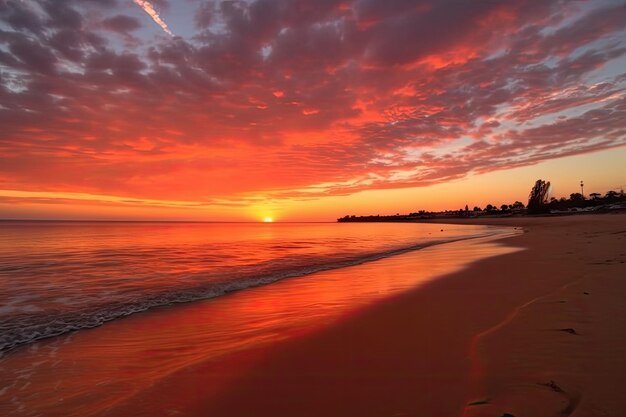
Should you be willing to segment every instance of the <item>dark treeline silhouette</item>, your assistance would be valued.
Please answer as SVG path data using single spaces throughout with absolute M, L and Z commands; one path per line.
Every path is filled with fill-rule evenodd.
M 608 210 L 622 208 L 626 200 L 623 190 L 619 192 L 610 190 L 603 195 L 599 193 L 590 193 L 588 198 L 581 193 L 574 193 L 570 194 L 569 198 L 563 197 L 558 199 L 554 197 L 548 198 L 550 183 L 540 179 L 536 181 L 535 185 L 530 192 L 527 210 L 528 214 L 557 213 L 577 211 L 585 211 Z
M 492 204 L 488 204 L 483 208 L 475 206 L 471 210 L 467 205 L 464 209 L 452 210 L 448 210 L 436 212 L 421 210 L 407 214 L 383 215 L 373 215 L 363 216 L 347 215 L 336 220 L 339 222 L 397 222 L 447 217 L 464 218 L 488 215 L 508 215 L 517 214 L 525 212 L 525 205 L 521 202 L 517 201 L 512 204 L 503 204 L 499 207 Z
M 436 212 L 421 210 L 407 214 L 359 216 L 347 215 L 336 220 L 340 222 L 392 222 L 413 221 L 421 219 L 444 218 L 457 218 L 487 216 L 508 216 L 512 215 L 560 213 L 573 212 L 607 211 L 626 208 L 626 197 L 623 191 L 609 191 L 604 194 L 596 193 L 590 193 L 588 198 L 580 193 L 572 193 L 569 197 L 553 198 L 548 198 L 550 187 L 550 182 L 538 179 L 530 192 L 527 208 L 520 200 L 510 204 L 503 204 L 499 206 L 488 204 L 483 208 L 475 205 L 472 210 L 467 205 L 463 208 L 456 210 L 448 210 Z
M 588 208 L 604 208 L 605 206 L 618 205 L 626 202 L 626 197 L 623 192 L 609 191 L 603 195 L 599 193 L 590 193 L 588 199 L 580 193 L 571 193 L 569 199 L 563 197 L 559 199 L 553 198 L 546 204 L 550 211 L 563 211 L 577 208 L 581 209 Z

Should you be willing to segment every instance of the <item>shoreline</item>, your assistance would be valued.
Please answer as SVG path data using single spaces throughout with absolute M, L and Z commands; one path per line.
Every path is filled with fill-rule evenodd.
M 626 229 L 626 214 L 552 218 L 490 219 L 490 225 L 522 228 L 525 233 L 482 245 L 461 242 L 437 246 L 348 268 L 311 275 L 312 279 L 287 280 L 230 296 L 136 315 L 95 329 L 40 342 L 35 349 L 20 349 L 12 357 L 28 366 L 35 355 L 75 361 L 77 368 L 63 371 L 75 377 L 84 397 L 75 396 L 82 409 L 61 409 L 51 400 L 41 407 L 42 415 L 142 416 L 167 415 L 238 417 L 291 416 L 426 416 L 501 417 L 505 412 L 517 417 L 587 416 L 622 415 L 626 408 L 620 394 L 626 384 L 626 321 L 624 272 Z M 352 296 L 350 286 L 337 286 L 349 276 L 358 280 L 371 277 L 388 281 L 373 287 L 364 296 L 386 290 L 387 294 L 334 317 L 319 315 L 318 306 L 337 304 L 331 296 Z M 264 329 L 265 336 L 249 333 L 246 346 L 234 345 L 213 359 L 202 352 L 213 340 L 205 336 L 206 330 L 222 324 L 225 338 L 239 325 L 233 319 Z M 253 315 L 260 309 L 288 314 L 291 308 L 272 292 L 289 291 L 308 285 L 309 295 L 324 296 L 316 301 L 307 297 L 292 300 L 307 308 L 290 329 L 279 320 L 261 321 Z M 397 293 L 388 292 L 397 279 L 425 273 L 426 279 Z M 450 268 L 450 255 L 470 260 Z M 150 369 L 151 363 L 166 363 L 164 369 Z M 60 375 L 54 366 L 41 375 Z M 320 293 L 320 277 L 330 286 Z M 111 397 L 93 390 L 110 389 Z M 107 377 L 116 384 L 106 385 Z
M 429 323 L 428 317 L 397 317 L 397 302 L 409 308 L 415 295 L 419 295 L 425 303 L 445 310 L 451 290 L 445 281 L 490 257 L 501 257 L 520 249 L 495 243 L 502 239 L 513 239 L 512 235 L 505 237 L 476 238 L 432 247 L 434 271 L 429 273 L 434 279 L 360 306 L 356 303 L 348 312 L 325 324 L 282 341 L 252 348 L 220 358 L 219 362 L 211 360 L 200 361 L 169 375 L 102 416 L 153 415 L 163 408 L 162 399 L 172 397 L 165 405 L 172 414 L 190 416 L 301 416 L 388 415 L 389 409 L 412 397 L 411 390 L 426 383 L 422 374 L 411 375 L 409 370 L 426 366 L 431 374 L 438 372 L 437 366 L 444 365 L 446 369 L 437 388 L 441 400 L 432 411 L 457 412 L 463 404 L 465 381 L 458 378 L 457 371 L 462 368 L 470 372 L 461 340 L 469 343 L 472 333 L 467 327 L 458 334 L 440 334 L 440 340 L 432 340 L 425 349 L 430 354 L 414 359 L 413 367 L 406 367 L 403 361 L 411 356 L 410 348 L 420 350 L 419 339 L 403 340 L 405 328 L 414 320 L 426 326 L 425 333 L 433 333 L 440 322 Z M 394 268 L 413 274 L 407 267 L 423 267 L 428 258 L 428 248 L 332 272 L 340 278 L 346 274 L 394 273 Z M 473 254 L 451 270 L 451 257 L 459 249 Z M 394 344 L 394 340 L 403 342 L 402 353 L 387 351 Z M 435 299 L 427 300 L 431 286 L 442 292 Z M 378 407 L 363 401 L 364 390 L 369 398 L 377 398 Z M 452 391 L 457 391 L 457 403 L 443 399 Z M 328 274 L 311 275 L 315 285 Z M 428 406 L 432 398 L 425 398 L 426 402 L 418 405 L 418 410 Z M 437 259 L 447 266 L 438 271 Z M 375 367 L 373 374 L 366 369 L 367 363 Z
M 50 338 L 54 338 L 72 332 L 97 328 L 105 324 L 137 314 L 147 313 L 156 309 L 173 307 L 190 303 L 201 302 L 242 291 L 276 283 L 288 279 L 296 279 L 323 272 L 337 270 L 389 258 L 434 246 L 477 239 L 497 237 L 509 233 L 503 230 L 496 230 L 492 232 L 475 236 L 450 238 L 442 240 L 431 240 L 426 242 L 384 251 L 372 253 L 353 258 L 322 264 L 315 264 L 309 267 L 306 271 L 298 270 L 291 272 L 279 273 L 275 275 L 262 275 L 250 278 L 249 281 L 256 281 L 240 288 L 232 288 L 221 292 L 217 291 L 211 295 L 195 295 L 191 294 L 184 300 L 173 299 L 166 302 L 134 306 L 134 310 L 129 305 L 126 310 L 113 314 L 109 317 L 103 318 L 107 313 L 101 311 L 99 322 L 81 326 L 77 324 L 73 324 L 72 328 L 54 333 L 48 334 L 42 334 L 33 339 L 20 341 L 0 346 L 0 359 L 12 351 Z
M 160 414 L 162 410 L 183 408 L 197 399 L 215 395 L 230 387 L 227 374 L 219 380 L 209 396 L 205 390 L 190 399 L 183 399 L 189 388 L 205 385 L 198 375 L 179 377 L 199 365 L 212 367 L 212 372 L 236 374 L 243 371 L 241 360 L 250 365 L 291 340 L 297 340 L 349 318 L 385 299 L 464 268 L 468 262 L 498 253 L 505 253 L 512 250 L 492 243 L 497 237 L 489 236 L 436 245 L 358 265 L 317 273 L 291 280 L 283 280 L 273 284 L 230 293 L 224 297 L 156 309 L 109 322 L 102 326 L 43 340 L 10 352 L 0 363 L 6 383 L 0 385 L 0 411 L 9 416 L 21 416 L 20 407 L 45 416 L 153 415 Z M 176 392 L 179 386 L 186 392 L 173 399 L 171 393 L 155 394 L 153 387 L 168 383 L 176 381 L 169 391 Z M 503 228 L 501 233 L 508 235 L 516 232 Z M 159 409 L 148 412 L 152 403 Z M 9 409 L 9 398 L 15 405 Z
M 619 251 L 620 239 L 623 246 L 626 215 L 610 215 L 552 218 L 525 218 L 513 223 L 508 219 L 495 219 L 498 224 L 524 228 L 524 235 L 500 240 L 501 244 L 527 247 L 526 250 L 481 260 L 462 270 L 371 306 L 329 327 L 282 344 L 227 358 L 216 370 L 215 363 L 191 367 L 163 381 L 136 399 L 144 404 L 172 392 L 183 395 L 185 381 L 204 387 L 191 394 L 187 393 L 183 414 L 189 416 L 215 415 L 237 417 L 250 416 L 331 416 L 360 415 L 499 417 L 507 413 L 514 416 L 621 415 L 626 409 L 620 393 L 625 385 L 626 371 L 623 324 L 626 317 L 621 297 L 626 287 L 617 274 L 624 271 L 625 254 Z M 563 304 L 564 294 L 584 284 L 592 286 L 594 295 L 571 293 Z M 114 416 L 135 410 L 135 405 L 104 414 Z M 611 271 L 603 271 L 607 257 L 614 257 Z M 593 301 L 593 315 L 584 297 Z M 617 319 L 621 327 L 605 326 Z M 578 374 L 572 376 L 572 366 L 577 366 Z M 219 395 L 207 395 L 214 387 Z

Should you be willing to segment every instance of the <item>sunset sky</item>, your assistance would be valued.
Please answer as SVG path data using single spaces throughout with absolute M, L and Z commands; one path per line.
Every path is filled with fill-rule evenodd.
M 556 198 L 580 191 L 579 180 L 586 181 L 585 192 L 604 192 L 626 186 L 626 9 L 624 0 L 563 1 L 511 0 L 258 0 L 254 1 L 142 0 L 0 0 L 0 218 L 31 219 L 167 219 L 257 221 L 269 216 L 277 220 L 332 220 L 346 214 L 392 214 L 524 201 L 536 178 L 551 180 Z

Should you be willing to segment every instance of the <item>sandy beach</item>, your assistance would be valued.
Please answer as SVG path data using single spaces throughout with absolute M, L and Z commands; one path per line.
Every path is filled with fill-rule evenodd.
M 617 416 L 626 414 L 626 400 L 622 394 L 626 385 L 626 350 L 625 263 L 626 215 L 612 215 L 492 219 L 479 222 L 523 228 L 525 233 L 500 243 L 526 249 L 480 261 L 465 269 L 374 305 L 321 330 L 281 343 L 229 356 L 219 363 L 196 364 L 172 375 L 106 415 L 150 414 L 172 398 L 172 414 L 195 416 L 472 416 L 493 416 L 512 415 L 516 417 L 565 416 Z
M 503 320 L 473 337 L 470 350 L 471 370 L 469 405 L 465 409 L 464 416 L 499 416 L 506 412 L 516 416 L 617 416 L 626 414 L 626 305 L 624 301 L 626 292 L 626 214 L 612 215 L 588 215 L 553 218 L 492 219 L 484 224 L 512 224 L 529 231 L 514 241 L 529 249 L 506 257 L 487 261 L 485 266 L 505 261 L 503 278 L 511 283 L 528 284 L 527 300 L 511 309 Z M 522 293 L 525 289 L 515 286 L 510 290 Z
M 47 416 L 141 416 L 164 415 L 237 417 L 261 416 L 460 416 L 467 417 L 618 416 L 626 414 L 626 346 L 625 265 L 626 214 L 468 220 L 464 222 L 516 227 L 515 235 L 495 242 L 488 239 L 440 245 L 352 267 L 315 274 L 206 301 L 153 311 L 112 322 L 102 327 L 44 341 L 10 354 L 2 363 L 3 374 L 16 381 L 9 388 L 21 402 L 24 414 L 9 404 L 2 405 L 9 415 L 30 415 L 31 411 Z M 351 281 L 372 279 L 353 295 Z M 336 313 L 349 298 L 355 307 Z M 19 399 L 22 384 L 30 395 Z M 54 395 L 43 395 L 48 385 Z M 20 383 L 25 374 L 32 375 Z
M 626 0 L 547 1 L 457 0 L 236 0 L 232 1 L 108 0 L 0 0 L 0 417 L 626 417 L 626 4 Z

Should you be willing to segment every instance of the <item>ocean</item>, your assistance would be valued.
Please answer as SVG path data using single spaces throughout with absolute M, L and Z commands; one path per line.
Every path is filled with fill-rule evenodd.
M 166 223 L 97 222 L 1 222 L 0 230 L 0 352 L 40 339 L 99 325 L 105 322 L 155 307 L 222 296 L 227 293 L 326 270 L 349 266 L 440 243 L 486 235 L 494 232 L 485 227 L 424 224 L 361 223 L 357 224 L 312 223 Z
M 128 416 L 119 408 L 132 403 L 146 410 L 142 415 L 157 415 L 148 409 L 153 406 L 174 415 L 204 394 L 182 387 L 179 394 L 162 399 L 168 404 L 136 404 L 142 393 L 183 372 L 192 372 L 199 366 L 222 368 L 225 358 L 314 332 L 374 303 L 412 289 L 460 269 L 474 261 L 514 250 L 494 243 L 494 239 L 520 232 L 507 228 L 465 225 L 358 223 L 164 223 L 80 222 L 1 222 L 0 233 L 0 416 Z

